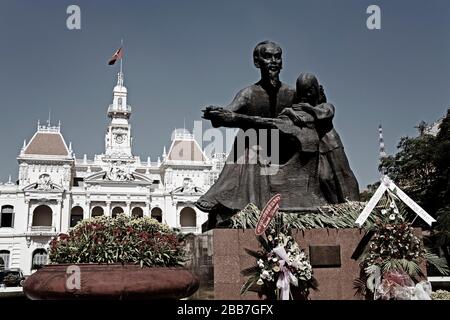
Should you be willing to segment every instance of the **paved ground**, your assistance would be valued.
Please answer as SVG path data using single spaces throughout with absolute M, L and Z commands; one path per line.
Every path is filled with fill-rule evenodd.
M 4 288 L 0 288 L 0 300 L 7 299 L 26 299 L 26 298 L 23 292 L 22 287 L 8 287 Z

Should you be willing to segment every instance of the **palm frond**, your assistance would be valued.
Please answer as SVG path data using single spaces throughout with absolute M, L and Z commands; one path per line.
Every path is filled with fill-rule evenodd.
M 355 295 L 365 296 L 367 291 L 367 287 L 366 283 L 367 279 L 363 278 L 358 278 L 353 281 L 353 289 L 355 290 L 355 294 L 353 295 L 357 296 Z
M 262 236 L 257 236 L 257 239 L 258 241 L 264 249 L 268 252 L 270 252 L 272 249 L 269 245 L 265 238 Z
M 243 249 L 248 253 L 246 254 L 248 254 L 257 259 L 263 259 L 265 255 L 264 254 L 264 253 L 257 251 L 246 248 Z
M 437 255 L 426 250 L 425 255 L 425 257 L 427 261 L 427 263 L 435 267 L 441 274 L 445 276 L 450 274 L 450 270 L 446 260 L 445 258 L 442 258 Z
M 390 271 L 402 270 L 411 276 L 414 276 L 422 273 L 422 272 L 419 265 L 414 261 L 405 259 L 389 259 L 382 265 L 382 269 L 383 273 Z
M 253 266 L 242 270 L 241 273 L 241 275 L 246 277 L 247 276 L 251 276 L 256 274 L 254 273 L 259 273 L 260 269 L 258 266 Z
M 354 222 L 363 209 L 366 203 L 364 202 L 350 202 L 326 205 L 318 208 L 318 212 L 314 213 L 308 212 L 303 212 L 283 213 L 282 211 L 284 224 L 287 228 L 304 229 L 327 228 L 351 228 L 355 227 Z M 260 210 L 253 204 L 248 204 L 245 208 L 232 217 L 229 224 L 231 228 L 250 229 L 255 228 L 260 216 Z M 365 228 L 371 228 L 374 223 L 374 215 L 370 215 L 365 224 Z
M 245 294 L 256 282 L 258 278 L 257 276 L 253 276 L 253 277 L 248 278 L 244 285 L 241 288 L 240 295 Z
M 402 267 L 409 275 L 413 276 L 422 274 L 422 272 L 419 265 L 414 261 L 409 260 L 405 259 L 400 259 L 399 262 Z
M 313 277 L 313 279 L 312 277 L 309 283 L 310 288 L 311 288 L 316 291 L 320 290 L 317 288 L 319 288 L 319 284 L 316 278 Z

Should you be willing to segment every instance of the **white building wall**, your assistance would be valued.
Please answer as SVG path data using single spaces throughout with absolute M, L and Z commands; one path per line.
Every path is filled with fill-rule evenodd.
M 26 274 L 31 274 L 32 258 L 34 250 L 43 248 L 47 249 L 52 236 L 40 237 L 29 234 L 33 216 L 33 210 L 41 204 L 46 203 L 53 211 L 53 218 L 54 234 L 68 231 L 70 224 L 71 211 L 73 207 L 79 206 L 83 209 L 84 219 L 89 218 L 93 207 L 100 204 L 106 214 L 110 213 L 114 205 L 121 205 L 127 214 L 131 214 L 131 210 L 135 207 L 142 207 L 145 216 L 150 215 L 152 209 L 156 207 L 160 208 L 162 212 L 162 222 L 174 228 L 180 228 L 180 211 L 185 207 L 192 207 L 196 213 L 196 230 L 189 228 L 180 231 L 189 232 L 201 232 L 201 226 L 207 219 L 207 214 L 195 208 L 194 203 L 200 195 L 184 195 L 182 202 L 176 197 L 182 197 L 171 193 L 174 189 L 181 187 L 185 178 L 191 178 L 194 185 L 207 189 L 204 183 L 206 171 L 202 169 L 189 170 L 185 169 L 179 170 L 173 169 L 170 173 L 171 177 L 165 179 L 173 182 L 166 186 L 162 185 L 153 192 L 140 190 L 126 185 L 104 187 L 100 192 L 90 192 L 85 188 L 76 187 L 65 192 L 59 201 L 46 201 L 26 200 L 24 193 L 18 186 L 0 186 L 0 207 L 4 205 L 12 205 L 14 209 L 14 228 L 0 228 L 0 250 L 8 250 L 10 254 L 10 263 L 8 267 L 21 269 Z M 45 171 L 41 169 L 30 176 L 31 183 Z M 58 173 L 54 172 L 52 179 L 58 179 Z
M 21 269 L 27 275 L 31 273 L 33 251 L 37 249 L 48 249 L 49 241 L 60 232 L 67 233 L 69 229 L 72 208 L 79 205 L 83 210 L 83 219 L 91 218 L 92 209 L 96 206 L 103 208 L 104 214 L 110 217 L 113 207 L 117 205 L 123 207 L 126 214 L 130 214 L 133 207 L 141 207 L 145 216 L 150 216 L 152 209 L 158 207 L 162 212 L 162 222 L 173 228 L 180 228 L 180 213 L 183 208 L 190 207 L 196 212 L 196 228 L 181 228 L 182 232 L 201 232 L 201 225 L 207 220 L 208 215 L 194 207 L 194 203 L 211 185 L 211 176 L 218 176 L 216 163 L 207 158 L 201 161 L 168 161 L 166 154 L 155 162 L 141 162 L 139 157 L 126 153 L 120 161 L 120 165 L 126 163 L 125 171 L 134 174 L 137 181 L 111 181 L 104 175 L 112 168 L 112 164 L 116 161 L 112 155 L 108 158 L 107 154 L 96 155 L 90 160 L 86 156 L 81 159 L 75 159 L 71 147 L 67 148 L 69 154 L 61 157 L 32 155 L 26 154 L 24 144 L 18 159 L 18 185 L 11 182 L 0 186 L 0 206 L 11 204 L 14 208 L 14 228 L 0 228 L 0 250 L 8 250 L 10 254 L 10 263 L 8 267 Z M 41 204 L 47 204 L 53 211 L 52 230 L 41 233 L 32 228 L 33 210 Z M 36 188 L 42 174 L 49 174 L 51 182 L 58 188 L 49 191 Z M 38 131 L 46 132 L 55 131 L 59 133 L 60 127 L 52 127 L 38 126 Z M 111 136 L 105 147 L 114 155 Z M 196 188 L 182 191 L 188 178 L 191 186 Z M 129 134 L 132 127 L 126 122 Z M 72 185 L 76 177 L 78 186 Z M 108 130 L 105 138 L 108 140 Z M 131 142 L 126 144 L 131 146 Z

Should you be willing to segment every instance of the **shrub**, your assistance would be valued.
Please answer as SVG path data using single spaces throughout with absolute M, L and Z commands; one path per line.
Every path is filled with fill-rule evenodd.
M 437 290 L 436 292 L 432 292 L 431 297 L 434 300 L 450 300 L 450 292 L 445 290 Z
M 149 217 L 133 218 L 120 213 L 116 218 L 102 216 L 88 219 L 79 223 L 73 228 L 69 230 L 69 234 L 60 234 L 51 241 L 49 256 L 51 263 L 127 263 L 138 264 L 142 267 L 162 266 L 166 267 L 182 265 L 184 258 L 184 250 L 178 239 L 177 234 L 168 227 Z

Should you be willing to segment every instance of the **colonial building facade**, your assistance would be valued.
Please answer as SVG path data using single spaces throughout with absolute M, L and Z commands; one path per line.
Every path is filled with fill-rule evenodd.
M 113 216 L 122 213 L 136 217 L 149 216 L 183 232 L 197 233 L 201 231 L 201 224 L 207 220 L 207 215 L 195 208 L 194 203 L 216 180 L 223 166 L 225 154 L 217 154 L 209 157 L 202 150 L 192 135 L 185 130 L 175 130 L 172 136 L 172 142 L 168 152 L 164 149 L 162 156 L 157 158 L 157 162 L 141 161 L 140 157 L 133 154 L 130 118 L 133 110 L 127 102 L 127 89 L 124 85 L 123 73 L 119 72 L 117 83 L 113 90 L 113 100 L 107 111 L 110 122 L 105 134 L 105 152 L 89 159 L 85 156 L 81 159 L 76 159 L 72 146 L 67 144 L 61 132 L 61 126 L 38 125 L 37 131 L 29 141 L 24 143 L 18 158 L 18 178 L 15 183 L 10 180 L 0 186 L 0 256 L 5 268 L 20 268 L 27 275 L 47 261 L 48 244 L 51 238 L 61 232 L 65 233 L 83 219 L 100 215 Z

